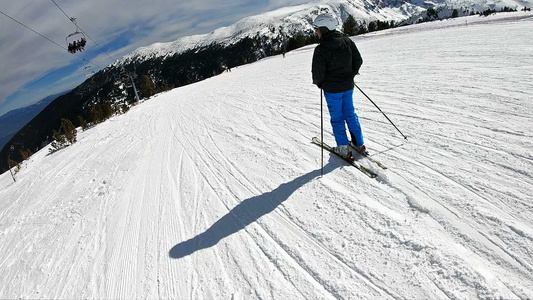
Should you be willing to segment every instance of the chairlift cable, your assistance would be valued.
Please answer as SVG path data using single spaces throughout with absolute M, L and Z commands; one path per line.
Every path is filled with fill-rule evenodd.
M 36 34 L 40 36 L 59 47 L 63 50 L 68 50 L 63 46 L 61 45 L 42 34 L 36 31 L 28 26 L 8 15 L 2 11 L 0 9 L 0 13 L 22 26 Z M 74 53 L 70 53 L 80 58 L 82 61 L 86 61 L 96 66 L 101 69 L 103 68 L 101 67 L 95 63 L 80 56 Z
M 9 18 L 15 22 L 35 33 L 46 39 L 52 43 L 56 45 L 64 50 L 66 50 L 66 48 L 57 43 L 40 33 L 27 26 L 19 21 L 6 14 L 2 11 L 0 11 L 0 13 Z
M 71 17 L 53 0 L 51 0 L 57 7 L 77 28 L 78 29 L 85 35 L 99 48 L 109 57 L 113 60 L 111 61 L 116 61 L 116 59 L 114 58 L 106 51 L 95 41 L 81 28 L 79 26 L 75 21 L 76 18 Z

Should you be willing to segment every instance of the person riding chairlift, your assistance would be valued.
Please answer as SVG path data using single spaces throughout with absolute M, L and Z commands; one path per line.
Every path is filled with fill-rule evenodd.
M 79 42 L 78 40 L 78 49 L 79 51 L 83 51 L 85 50 L 86 40 L 83 36 L 80 40 Z

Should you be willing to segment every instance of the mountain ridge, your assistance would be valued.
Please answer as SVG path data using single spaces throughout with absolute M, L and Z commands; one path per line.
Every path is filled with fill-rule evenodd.
M 365 8 L 370 1 L 335 0 L 326 2 L 318 1 L 296 6 L 287 7 L 244 18 L 229 26 L 219 28 L 209 33 L 183 37 L 171 42 L 154 44 L 136 49 L 113 64 L 119 64 L 144 57 L 149 58 L 179 54 L 191 49 L 208 46 L 214 43 L 226 46 L 246 37 L 250 38 L 259 34 L 271 38 L 276 38 L 281 33 L 290 36 L 299 32 L 313 30 L 311 22 L 319 13 L 332 12 L 341 17 L 342 22 L 351 14 L 360 20 L 367 21 L 371 19 L 400 21 L 424 10 L 403 1 L 403 7 L 395 11 L 386 8 L 380 8 L 376 11 L 372 11 Z M 271 32 L 273 27 L 276 32 Z M 395 3 L 400 1 L 390 1 Z

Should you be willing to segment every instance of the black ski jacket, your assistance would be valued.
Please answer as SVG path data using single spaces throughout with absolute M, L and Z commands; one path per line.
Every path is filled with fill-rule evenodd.
M 326 92 L 333 93 L 345 92 L 354 88 L 354 77 L 358 73 L 363 61 L 361 56 L 354 42 L 349 38 L 337 31 L 331 31 L 322 36 L 320 43 L 314 51 L 312 66 L 313 83 Z

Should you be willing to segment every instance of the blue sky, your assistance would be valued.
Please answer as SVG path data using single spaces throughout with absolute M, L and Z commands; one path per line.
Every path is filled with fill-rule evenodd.
M 89 64 L 94 72 L 112 63 L 112 58 L 117 59 L 137 48 L 159 42 L 169 42 L 184 36 L 207 33 L 217 28 L 230 25 L 245 17 L 287 6 L 297 5 L 309 2 L 311 0 L 284 0 L 262 1 L 240 0 L 206 0 L 184 1 L 162 0 L 93 0 L 89 1 L 61 0 L 53 0 L 71 17 L 75 17 L 80 28 L 84 31 L 106 51 L 109 56 L 89 40 L 85 51 L 76 56 L 0 14 L 0 105 L 0 116 L 14 109 L 32 105 L 46 96 L 74 88 L 85 80 L 82 69 Z M 65 37 L 77 29 L 51 0 L 0 0 L 0 10 L 20 22 L 45 36 L 66 49 Z

